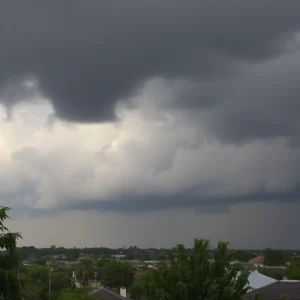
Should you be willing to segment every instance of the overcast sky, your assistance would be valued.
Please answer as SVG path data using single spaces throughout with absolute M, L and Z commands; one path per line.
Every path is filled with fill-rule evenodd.
M 49 1 L 29 0 L 25 1 L 7 1 L 0 4 L 0 204 L 12 207 L 10 229 L 23 232 L 24 239 L 19 245 L 51 246 L 98 246 L 119 247 L 132 245 L 166 247 L 181 243 L 191 246 L 193 238 L 210 238 L 213 245 L 219 240 L 230 241 L 236 248 L 300 248 L 298 229 L 300 225 L 300 70 L 300 2 L 293 0 L 225 0 L 190 0 L 114 1 L 82 0 Z

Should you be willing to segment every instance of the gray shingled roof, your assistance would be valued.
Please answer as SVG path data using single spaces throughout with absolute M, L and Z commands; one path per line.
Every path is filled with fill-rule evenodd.
M 103 288 L 96 289 L 89 293 L 92 295 L 96 297 L 96 298 L 98 297 L 102 300 L 119 300 L 121 299 L 126 300 L 130 300 L 129 298 L 125 298 L 114 292 L 106 288 L 102 287 Z
M 253 300 L 255 295 L 257 294 L 261 294 L 262 295 L 264 300 L 279 300 L 281 296 L 286 295 L 288 296 L 287 300 L 300 300 L 300 281 L 288 281 L 282 280 L 284 281 L 276 281 L 276 282 L 263 287 L 252 291 L 246 294 L 243 299 L 246 300 Z

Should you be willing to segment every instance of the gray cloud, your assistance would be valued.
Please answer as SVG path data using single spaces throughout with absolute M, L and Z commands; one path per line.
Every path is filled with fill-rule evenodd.
M 33 118 L 35 123 L 24 129 L 24 142 L 19 142 L 22 134 L 6 144 L 0 144 L 7 152 L 0 164 L 11 171 L 6 178 L 0 176 L 0 198 L 13 206 L 29 209 L 34 216 L 66 210 L 118 211 L 127 213 L 148 212 L 187 208 L 206 214 L 214 212 L 226 213 L 232 205 L 248 202 L 269 202 L 292 203 L 299 199 L 300 174 L 297 165 L 299 158 L 300 109 L 299 100 L 300 52 L 298 32 L 300 28 L 300 5 L 297 1 L 257 0 L 246 3 L 237 0 L 219 1 L 129 1 L 118 3 L 91 0 L 87 2 L 73 0 L 60 3 L 53 1 L 41 4 L 36 0 L 15 4 L 11 1 L 0 5 L 0 39 L 0 100 L 11 113 L 20 102 L 42 95 L 49 99 L 54 109 L 43 121 L 30 115 L 26 120 Z M 62 120 L 80 123 L 99 123 L 116 121 L 111 136 L 104 142 L 99 144 L 106 131 L 101 129 L 86 131 L 71 122 L 71 131 Z M 7 138 L 25 125 L 21 122 L 6 133 Z
M 216 198 L 212 197 L 190 196 L 188 192 L 170 197 L 153 196 L 133 197 L 122 197 L 122 199 L 116 199 L 93 201 L 92 202 L 85 199 L 73 199 L 75 204 L 69 203 L 64 207 L 60 205 L 60 209 L 66 210 L 81 211 L 116 212 L 130 214 L 145 214 L 170 210 L 191 209 L 200 214 L 211 214 L 228 213 L 228 212 L 232 206 L 243 203 L 267 203 L 288 204 L 297 203 L 300 195 L 300 187 L 289 191 L 275 193 L 264 191 L 266 192 L 261 191 L 243 196 Z M 39 216 L 42 214 L 57 214 L 60 210 L 49 210 L 37 209 L 32 211 L 32 216 Z
M 233 205 L 248 202 L 270 202 L 291 203 L 297 201 L 299 194 L 300 170 L 294 166 L 300 157 L 299 147 L 290 147 L 284 138 L 267 141 L 256 141 L 243 146 L 225 145 L 215 142 L 209 143 L 198 140 L 199 135 L 197 131 L 193 134 L 180 122 L 167 126 L 165 122 L 159 125 L 153 121 L 147 125 L 134 121 L 139 130 L 133 132 L 134 139 L 130 139 L 116 151 L 112 152 L 105 146 L 102 151 L 93 153 L 84 148 L 72 145 L 50 148 L 25 147 L 11 154 L 12 163 L 18 173 L 17 187 L 13 186 L 10 190 L 14 192 L 11 204 L 20 205 L 17 195 L 21 194 L 25 202 L 33 209 L 32 213 L 36 216 L 42 214 L 68 210 L 115 211 L 126 213 L 145 213 L 173 209 L 190 208 L 202 213 L 225 212 Z M 22 191 L 22 183 L 36 183 L 31 190 L 29 200 L 25 200 L 25 195 Z M 81 142 L 86 144 L 87 138 Z
M 0 38 L 2 46 L 0 50 L 0 87 L 5 88 L 10 81 L 20 81 L 30 76 L 37 79 L 41 92 L 51 100 L 58 117 L 68 120 L 83 122 L 102 122 L 115 120 L 115 108 L 118 101 L 125 100 L 132 95 L 143 82 L 154 77 L 194 79 L 205 78 L 213 79 L 235 71 L 239 61 L 256 62 L 271 57 L 282 51 L 282 41 L 299 29 L 300 25 L 298 14 L 300 3 L 293 1 L 256 0 L 246 3 L 234 0 L 224 2 L 216 1 L 152 1 L 148 3 L 141 1 L 133 1 L 120 3 L 92 1 L 86 2 L 78 1 L 50 2 L 42 5 L 37 1 L 33 0 L 25 3 L 17 3 L 9 2 L 1 4 L 0 16 L 1 20 Z M 211 102 L 219 102 L 223 99 L 203 98 L 201 92 L 192 99 L 188 92 L 182 94 L 179 103 L 205 105 Z M 9 106 L 18 99 L 6 97 L 1 100 Z

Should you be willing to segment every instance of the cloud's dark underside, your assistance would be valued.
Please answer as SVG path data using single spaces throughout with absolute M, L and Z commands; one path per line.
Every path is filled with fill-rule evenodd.
M 258 193 L 243 197 L 211 198 L 206 200 L 199 197 L 190 197 L 186 195 L 179 195 L 172 197 L 135 197 L 123 198 L 119 200 L 97 201 L 84 201 L 81 199 L 74 204 L 54 209 L 29 209 L 25 207 L 14 209 L 17 215 L 21 215 L 20 208 L 23 213 L 27 211 L 31 217 L 35 218 L 44 215 L 54 214 L 63 213 L 67 210 L 82 211 L 107 212 L 111 211 L 131 214 L 140 213 L 150 213 L 160 211 L 164 211 L 172 209 L 176 209 L 191 208 L 195 210 L 195 213 L 204 214 L 220 214 L 229 212 L 231 205 L 237 204 L 269 202 L 280 204 L 297 203 L 300 195 L 300 188 L 295 188 L 289 192 L 275 193 Z
M 30 0 L 25 2 L 6 1 L 0 4 L 0 88 L 5 89 L 7 83 L 17 83 L 28 76 L 32 76 L 38 79 L 41 90 L 52 102 L 58 117 L 75 122 L 98 122 L 113 121 L 115 117 L 115 106 L 118 101 L 126 101 L 145 80 L 158 76 L 165 78 L 204 79 L 213 79 L 232 71 L 235 61 L 257 62 L 273 56 L 282 51 L 282 41 L 300 28 L 300 2 L 291 0 L 256 0 L 244 2 L 237 0 L 184 1 L 166 0 L 141 1 L 137 0 L 123 1 L 100 1 L 96 0 L 84 1 L 74 0 L 41 2 L 37 0 Z M 207 105 L 207 100 L 196 95 L 191 101 L 186 96 L 179 99 L 180 105 Z M 0 99 L 9 107 L 22 98 L 5 96 Z

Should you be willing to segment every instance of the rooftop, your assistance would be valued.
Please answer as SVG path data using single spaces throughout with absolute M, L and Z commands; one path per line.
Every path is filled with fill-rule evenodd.
M 128 299 L 129 300 L 129 298 L 125 298 L 114 292 L 106 288 L 102 287 L 103 288 L 96 289 L 90 292 L 89 294 L 95 296 L 93 297 L 99 298 L 102 300 L 118 300 L 122 299 L 124 300 Z
M 252 271 L 254 272 L 251 272 L 248 279 L 249 281 L 249 286 L 253 289 L 258 289 L 275 282 L 277 282 L 277 280 L 270 277 L 266 276 L 262 274 L 257 271 Z
M 280 299 L 280 297 L 285 295 L 288 296 L 287 300 L 300 300 L 300 281 L 282 280 L 284 281 L 277 281 L 275 282 L 258 289 L 252 291 L 247 293 L 244 297 L 243 299 L 246 300 L 253 300 L 256 294 L 261 294 L 264 300 L 276 300 Z

